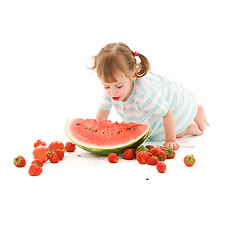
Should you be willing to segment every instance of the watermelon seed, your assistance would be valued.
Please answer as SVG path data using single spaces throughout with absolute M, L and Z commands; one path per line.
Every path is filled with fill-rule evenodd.
M 130 126 L 128 129 L 127 127 L 127 130 L 131 130 Z

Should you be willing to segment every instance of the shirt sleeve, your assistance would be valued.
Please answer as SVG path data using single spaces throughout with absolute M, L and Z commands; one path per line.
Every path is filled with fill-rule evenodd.
M 111 99 L 104 90 L 103 92 L 103 94 L 99 107 L 102 109 L 107 110 L 111 110 L 112 106 L 112 104 L 113 104 Z
M 160 117 L 164 117 L 167 113 L 169 109 L 169 106 L 166 100 L 163 96 L 161 96 L 159 91 L 155 91 L 150 94 L 145 95 L 141 100 L 140 109 L 146 111 L 151 112 L 156 115 L 159 115 Z

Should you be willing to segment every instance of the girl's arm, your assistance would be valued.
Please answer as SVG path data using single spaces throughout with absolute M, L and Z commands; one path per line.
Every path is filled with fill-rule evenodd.
M 107 120 L 110 113 L 110 110 L 106 110 L 99 108 L 96 116 L 96 120 L 99 121 L 103 120 Z
M 171 110 L 169 109 L 167 113 L 163 118 L 163 122 L 165 135 L 165 142 L 164 146 L 167 147 L 171 147 L 175 150 L 176 150 L 180 147 L 178 143 L 176 143 L 176 135 L 175 122 L 173 114 Z

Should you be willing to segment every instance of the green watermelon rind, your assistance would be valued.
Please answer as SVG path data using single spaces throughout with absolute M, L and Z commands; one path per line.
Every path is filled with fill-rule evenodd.
M 130 148 L 135 148 L 137 147 L 147 140 L 150 135 L 152 131 L 151 125 L 150 127 L 148 124 L 148 128 L 144 135 L 134 141 L 119 147 L 111 148 L 101 148 L 82 146 L 84 145 L 80 144 L 74 140 L 70 137 L 67 131 L 67 127 L 68 121 L 71 119 L 68 119 L 66 123 L 65 130 L 67 137 L 75 144 L 79 147 L 86 151 L 94 153 L 100 155 L 108 155 L 111 153 L 122 154 L 125 149 Z

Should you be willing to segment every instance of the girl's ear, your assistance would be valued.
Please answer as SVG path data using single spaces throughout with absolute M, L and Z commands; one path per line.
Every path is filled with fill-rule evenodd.
M 138 70 L 136 67 L 132 72 L 131 77 L 132 82 L 133 81 L 136 80 L 136 77 Z

